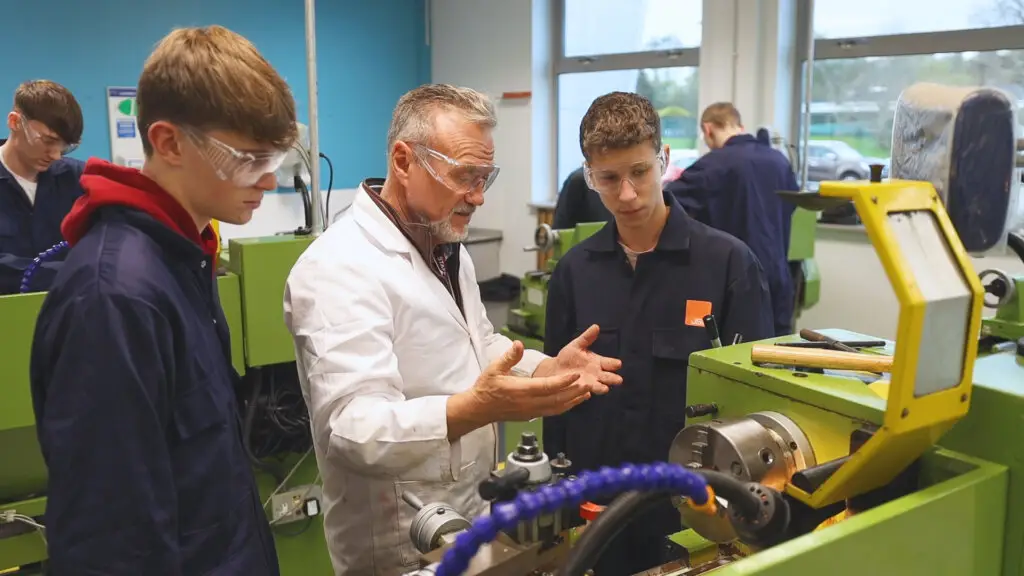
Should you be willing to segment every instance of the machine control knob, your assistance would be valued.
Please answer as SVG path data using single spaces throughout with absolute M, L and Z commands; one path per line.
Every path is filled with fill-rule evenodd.
M 983 285 L 986 297 L 984 300 L 984 306 L 993 309 L 1004 305 L 1014 298 L 1016 290 L 1016 285 L 1014 281 L 1006 272 L 996 269 L 987 269 L 979 273 L 979 278 Z M 989 295 L 995 297 L 994 300 L 987 297 Z M 986 281 L 990 276 L 991 280 Z
M 524 251 L 529 252 L 537 251 L 542 252 L 546 251 L 553 247 L 559 238 L 558 232 L 552 229 L 550 225 L 546 224 L 542 224 L 535 229 L 534 240 L 534 245 L 524 248 Z
M 442 502 L 432 502 L 425 505 L 418 497 L 407 492 L 403 492 L 402 499 L 411 506 L 418 510 L 410 525 L 409 534 L 411 541 L 420 553 L 425 554 L 441 546 L 441 538 L 446 535 L 468 529 L 471 523 L 449 505 Z
M 685 411 L 685 416 L 688 418 L 693 418 L 711 415 L 713 416 L 717 414 L 719 410 L 717 404 L 713 403 L 708 404 L 695 404 L 686 406 Z
M 884 164 L 879 164 L 875 163 L 869 165 L 870 175 L 870 182 L 875 183 L 880 183 L 882 180 L 882 176 L 885 166 Z
M 573 463 L 567 458 L 565 454 L 560 452 L 555 459 L 550 462 L 553 473 L 567 475 Z
M 515 459 L 525 462 L 532 462 L 539 461 L 542 455 L 536 435 L 532 432 L 523 432 L 515 453 Z
M 415 494 L 406 491 L 402 493 L 402 499 L 413 508 L 418 511 L 424 507 L 424 503 Z

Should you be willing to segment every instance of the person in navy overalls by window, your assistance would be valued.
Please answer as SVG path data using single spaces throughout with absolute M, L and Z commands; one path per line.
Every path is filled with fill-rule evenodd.
M 778 196 L 777 191 L 798 191 L 799 187 L 791 165 L 785 155 L 773 148 L 766 132 L 757 137 L 745 132 L 738 110 L 731 104 L 723 102 L 710 105 L 702 114 L 701 127 L 704 140 L 710 150 L 665 187 L 692 216 L 703 223 L 732 235 L 746 243 L 758 258 L 765 272 L 772 297 L 775 335 L 790 335 L 794 328 L 795 291 L 788 256 L 792 217 L 796 206 Z

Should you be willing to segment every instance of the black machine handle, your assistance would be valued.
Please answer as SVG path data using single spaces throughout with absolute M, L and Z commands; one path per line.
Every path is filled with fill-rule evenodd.
M 1018 257 L 1024 263 L 1024 232 L 1009 232 L 1007 239 L 1007 243 L 1010 248 Z
M 480 496 L 486 501 L 497 501 L 502 502 L 509 501 L 515 498 L 519 489 L 523 487 L 529 479 L 530 475 L 529 470 L 522 468 L 517 468 L 505 474 L 492 472 L 490 477 L 479 484 L 478 489 Z
M 845 456 L 795 473 L 794 473 L 791 479 L 791 483 L 796 487 L 808 493 L 812 493 L 822 485 L 844 464 L 850 459 L 850 456 Z

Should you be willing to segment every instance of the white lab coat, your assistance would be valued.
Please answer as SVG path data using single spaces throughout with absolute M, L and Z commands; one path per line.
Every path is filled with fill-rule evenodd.
M 300 381 L 310 414 L 315 453 L 324 484 L 325 536 L 337 575 L 397 575 L 415 567 L 419 556 L 407 534 L 415 511 L 400 498 L 403 491 L 411 491 L 425 502 L 446 501 L 471 520 L 488 511 L 476 488 L 496 465 L 496 427 L 482 427 L 450 445 L 447 439 L 446 403 L 449 396 L 470 388 L 483 369 L 512 345 L 510 340 L 496 333 L 487 319 L 469 253 L 461 246 L 459 279 L 466 317 L 411 243 L 388 218 L 362 188 L 357 194 L 351 210 L 311 245 L 292 269 L 285 290 L 285 319 L 294 338 Z M 545 355 L 529 350 L 514 371 L 530 375 Z

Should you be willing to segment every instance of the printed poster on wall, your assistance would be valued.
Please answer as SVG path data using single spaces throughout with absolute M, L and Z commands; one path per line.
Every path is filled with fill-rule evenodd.
M 136 87 L 107 87 L 108 119 L 110 126 L 111 161 L 116 164 L 138 168 L 142 167 L 144 157 L 142 144 L 137 125 Z

